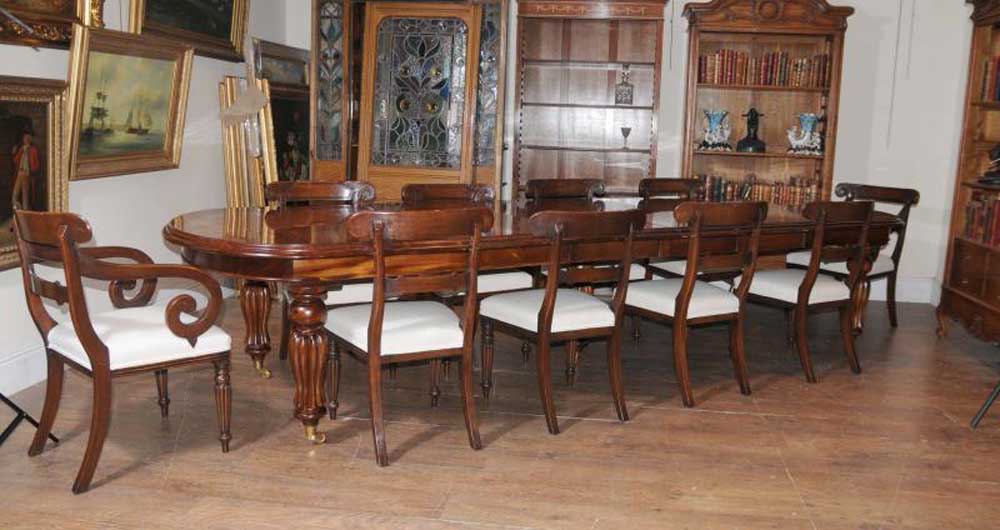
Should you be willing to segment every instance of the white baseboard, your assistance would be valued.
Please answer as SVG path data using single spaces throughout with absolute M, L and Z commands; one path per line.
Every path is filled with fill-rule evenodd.
M 0 392 L 8 396 L 27 388 L 41 381 L 45 380 L 47 371 L 45 354 L 41 345 L 7 355 L 0 362 Z
M 940 289 L 934 278 L 911 278 L 899 277 L 897 281 L 896 297 L 898 302 L 906 302 L 932 304 L 936 305 L 940 297 Z M 884 280 L 878 280 L 872 283 L 872 288 L 870 296 L 870 300 L 884 301 L 886 298 L 886 286 L 887 282 Z

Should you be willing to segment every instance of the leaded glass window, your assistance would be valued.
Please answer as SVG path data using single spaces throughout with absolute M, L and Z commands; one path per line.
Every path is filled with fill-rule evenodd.
M 318 81 L 316 145 L 317 158 L 321 160 L 341 160 L 343 156 L 343 110 L 344 100 L 344 9 L 343 0 L 321 0 L 319 8 L 319 32 L 317 45 L 319 50 L 318 69 Z
M 468 28 L 464 21 L 452 18 L 405 18 L 391 17 L 380 22 L 377 34 L 373 129 L 371 151 L 373 164 L 443 168 L 461 168 L 463 116 L 466 108 L 466 58 L 468 42 Z
M 500 80 L 499 63 L 502 42 L 501 27 L 501 10 L 502 6 L 500 2 L 492 2 L 483 5 L 483 14 L 480 44 L 480 59 L 477 96 L 477 111 L 474 160 L 475 166 L 490 166 L 495 164 L 495 150 L 496 146 L 498 85 Z

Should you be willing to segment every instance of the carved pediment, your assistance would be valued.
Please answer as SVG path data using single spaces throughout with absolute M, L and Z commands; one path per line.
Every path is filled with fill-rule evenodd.
M 844 30 L 847 25 L 847 19 L 854 11 L 853 7 L 832 6 L 825 0 L 714 0 L 706 3 L 689 3 L 685 6 L 684 13 L 692 25 L 701 25 L 787 29 L 801 28 L 805 26 Z
M 974 10 L 971 16 L 972 20 L 977 24 L 994 23 L 1000 20 L 1000 0 L 967 0 L 967 2 L 974 5 Z

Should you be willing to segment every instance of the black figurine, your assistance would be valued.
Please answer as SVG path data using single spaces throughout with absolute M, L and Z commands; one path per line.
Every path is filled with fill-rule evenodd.
M 747 136 L 738 142 L 736 150 L 740 152 L 761 153 L 766 152 L 766 143 L 759 139 L 758 134 L 760 118 L 764 116 L 755 109 L 757 108 L 751 108 L 747 114 L 741 115 L 747 118 Z

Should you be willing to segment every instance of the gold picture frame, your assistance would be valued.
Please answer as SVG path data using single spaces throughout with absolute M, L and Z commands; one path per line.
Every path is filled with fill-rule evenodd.
M 200 23 L 208 23 L 211 19 L 192 12 L 186 14 L 174 0 L 131 0 L 129 27 L 132 33 L 158 36 L 194 47 L 196 54 L 239 63 L 244 60 L 244 43 L 248 22 L 248 0 L 222 0 L 231 10 L 231 18 L 228 22 L 228 32 L 225 24 L 221 25 L 221 32 L 213 35 L 207 27 L 198 27 Z M 171 1 L 169 8 L 165 2 L 163 8 L 157 11 L 150 12 L 151 3 Z M 197 8 L 194 2 L 190 2 L 192 11 Z M 211 6 L 205 6 L 207 12 Z M 207 2 L 212 0 L 201 0 Z
M 177 168 L 180 162 L 184 126 L 193 58 L 193 49 L 166 39 L 90 28 L 75 24 L 71 49 L 70 80 L 67 102 L 69 179 L 76 180 Z
M 232 207 L 265 207 L 264 189 L 267 184 L 277 181 L 277 171 L 273 130 L 270 105 L 270 88 L 267 80 L 257 79 L 248 80 L 239 77 L 227 76 L 219 83 L 220 108 L 224 109 L 229 107 L 243 90 L 245 83 L 255 83 L 268 100 L 267 104 L 251 118 L 234 125 L 223 125 L 223 143 L 227 206 Z
M 255 76 L 261 79 L 267 79 L 271 87 L 285 87 L 293 89 L 298 88 L 307 90 L 310 84 L 311 68 L 311 54 L 309 50 L 289 46 L 256 38 L 252 38 L 253 45 Z
M 10 0 L 0 0 L 0 7 L 6 10 L 25 26 L 0 13 L 0 43 L 38 47 L 68 48 L 71 40 L 73 24 L 79 24 L 96 27 L 103 27 L 104 0 L 75 0 L 62 6 L 52 2 L 39 0 L 14 2 Z
M 13 234 L 10 230 L 14 203 L 25 208 L 52 211 L 65 211 L 68 207 L 68 188 L 64 152 L 64 102 L 66 83 L 60 80 L 0 76 L 0 189 L 4 191 L 0 206 L 0 270 L 14 267 L 18 264 L 17 250 Z

